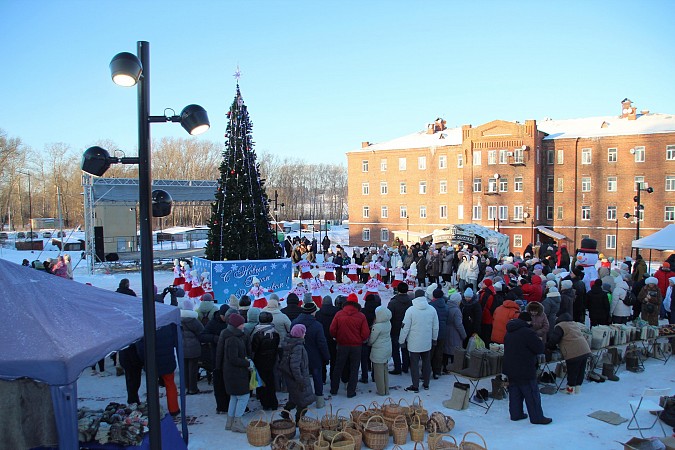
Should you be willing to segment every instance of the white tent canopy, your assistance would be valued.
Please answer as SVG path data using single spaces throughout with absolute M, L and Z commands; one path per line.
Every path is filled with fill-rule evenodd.
M 559 240 L 566 240 L 567 238 L 566 236 L 551 229 L 541 225 L 536 227 L 537 230 L 541 233 L 554 239 Z
M 476 224 L 458 224 L 440 229 L 434 230 L 433 237 L 434 243 L 445 242 L 449 242 L 473 244 L 477 244 L 476 236 L 483 238 L 487 247 L 491 250 L 494 256 L 498 258 L 509 253 L 509 236 L 500 233 L 492 229 Z
M 663 250 L 675 250 L 675 224 L 671 224 L 666 227 L 650 235 L 640 239 L 632 241 L 632 248 Z

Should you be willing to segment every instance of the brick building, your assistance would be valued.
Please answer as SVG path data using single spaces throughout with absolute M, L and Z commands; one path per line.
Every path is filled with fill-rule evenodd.
M 567 120 L 527 120 L 523 123 L 497 120 L 475 127 L 469 125 L 448 129 L 444 120 L 439 118 L 422 131 L 378 144 L 363 142 L 361 148 L 347 153 L 348 160 L 350 239 L 351 245 L 390 245 L 396 236 L 415 243 L 435 230 L 454 224 L 475 223 L 498 230 L 510 237 L 512 252 L 522 252 L 529 242 L 564 242 L 572 249 L 576 248 L 583 237 L 590 236 L 598 241 L 598 249 L 607 255 L 623 257 L 630 254 L 632 241 L 636 236 L 636 224 L 634 218 L 624 219 L 624 213 L 634 214 L 637 181 L 654 189 L 654 194 L 641 191 L 640 236 L 644 237 L 675 221 L 675 161 L 675 115 L 638 112 L 626 98 L 618 115 Z M 655 252 L 655 260 L 663 256 Z

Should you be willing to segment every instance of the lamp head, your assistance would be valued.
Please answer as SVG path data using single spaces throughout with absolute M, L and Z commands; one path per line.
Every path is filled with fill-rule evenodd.
M 187 106 L 181 111 L 180 118 L 181 124 L 186 131 L 191 135 L 198 135 L 204 133 L 210 128 L 210 124 L 206 110 L 198 105 L 192 104 Z
M 163 217 L 167 216 L 171 213 L 172 203 L 172 198 L 169 193 L 163 190 L 152 190 L 152 213 L 153 217 Z
M 629 213 L 626 213 L 622 216 L 626 219 L 628 219 L 632 217 L 633 216 Z
M 139 80 L 143 69 L 140 61 L 136 55 L 128 52 L 123 52 L 118 54 L 111 60 L 110 65 L 111 76 L 114 83 L 124 87 L 130 87 L 135 85 Z
M 646 190 L 646 192 L 650 194 L 654 192 L 654 189 L 652 187 L 648 187 Z
M 83 154 L 81 162 L 81 168 L 83 171 L 95 176 L 102 176 L 108 169 L 113 161 L 109 155 L 108 151 L 98 146 L 88 148 Z

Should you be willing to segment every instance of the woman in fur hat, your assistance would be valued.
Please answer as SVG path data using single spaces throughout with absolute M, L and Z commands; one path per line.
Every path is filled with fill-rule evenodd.
M 655 277 L 648 277 L 645 282 L 645 286 L 643 287 L 638 295 L 638 301 L 642 303 L 641 318 L 646 321 L 651 325 L 658 326 L 658 319 L 662 301 L 664 300 L 658 285 L 658 279 Z

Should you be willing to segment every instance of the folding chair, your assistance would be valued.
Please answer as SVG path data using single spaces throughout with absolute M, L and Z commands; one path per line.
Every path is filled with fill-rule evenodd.
M 629 402 L 632 414 L 632 416 L 627 426 L 627 429 L 632 430 L 638 430 L 641 437 L 644 437 L 642 431 L 652 429 L 658 421 L 665 437 L 666 433 L 662 424 L 659 419 L 661 413 L 664 409 L 659 405 L 658 400 L 660 396 L 668 396 L 670 392 L 670 388 L 656 389 L 646 388 L 639 400 L 634 400 Z M 655 418 L 652 424 L 648 427 L 642 426 L 638 423 L 638 412 L 655 412 Z M 657 402 L 655 402 L 649 398 L 657 398 Z M 635 426 L 631 427 L 632 422 L 635 422 Z

